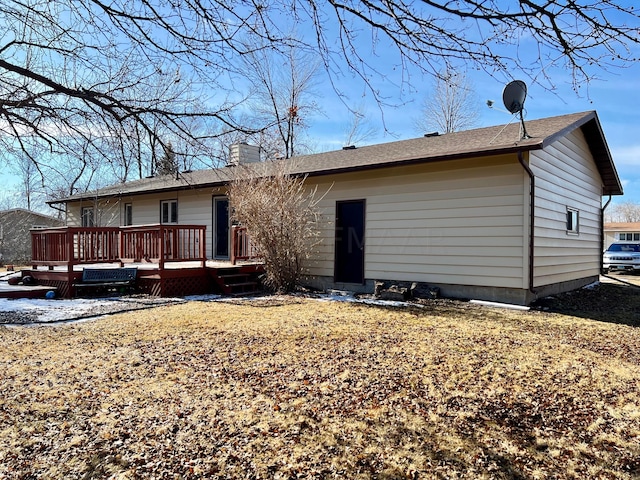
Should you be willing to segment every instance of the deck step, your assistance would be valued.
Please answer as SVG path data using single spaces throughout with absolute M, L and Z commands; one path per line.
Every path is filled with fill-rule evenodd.
M 231 278 L 247 278 L 251 276 L 249 273 L 236 273 L 232 274 L 219 274 L 219 277 L 226 279 Z
M 225 286 L 230 287 L 236 287 L 253 286 L 257 286 L 257 282 L 253 281 L 245 281 L 247 282 L 229 283 L 225 283 Z
M 263 273 L 263 269 L 254 269 L 248 270 L 241 268 L 225 268 L 219 269 L 213 273 L 213 278 L 219 289 L 223 294 L 231 296 L 246 296 L 260 293 L 260 285 L 259 276 Z

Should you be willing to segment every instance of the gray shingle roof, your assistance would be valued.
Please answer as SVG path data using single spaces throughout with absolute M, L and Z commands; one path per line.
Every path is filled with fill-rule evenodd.
M 592 111 L 526 121 L 526 127 L 529 138 L 521 138 L 519 122 L 434 136 L 429 136 L 362 147 L 294 157 L 288 160 L 288 171 L 293 174 L 307 174 L 312 176 L 416 163 L 484 156 L 542 149 L 556 140 L 580 127 L 586 137 L 605 185 L 603 195 L 621 195 L 623 191 L 596 113 Z M 110 186 L 102 189 L 57 200 L 52 203 L 117 196 L 221 185 L 233 179 L 237 167 L 225 167 L 217 169 L 195 171 L 174 176 L 163 176 L 138 180 Z

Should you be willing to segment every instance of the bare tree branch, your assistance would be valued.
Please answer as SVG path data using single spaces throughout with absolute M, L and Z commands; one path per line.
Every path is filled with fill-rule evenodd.
M 334 89 L 348 105 L 342 84 L 356 80 L 365 85 L 380 106 L 389 101 L 380 84 L 390 82 L 393 70 L 401 72 L 399 83 L 412 83 L 411 72 L 434 74 L 460 64 L 509 77 L 513 71 L 553 89 L 553 82 L 548 73 L 550 67 L 567 67 L 576 90 L 606 69 L 636 62 L 640 48 L 640 6 L 624 0 L 520 0 L 514 3 L 495 0 L 297 0 L 291 1 L 221 0 L 19 0 L 0 4 L 0 152 L 6 163 L 15 160 L 11 152 L 22 152 L 38 164 L 46 161 L 32 153 L 46 146 L 51 160 L 57 155 L 72 155 L 82 164 L 81 155 L 107 158 L 128 175 L 131 171 L 132 156 L 125 153 L 136 147 L 137 174 L 141 175 L 147 167 L 143 164 L 170 141 L 177 151 L 194 159 L 211 155 L 211 142 L 232 132 L 259 133 L 270 124 L 245 126 L 238 119 L 246 118 L 247 74 L 243 58 L 269 50 L 285 54 L 293 48 L 312 56 L 323 66 Z M 286 126 L 281 135 L 295 140 L 296 134 L 282 117 L 269 125 Z M 388 51 L 395 53 L 394 61 L 388 62 Z M 385 62 L 379 61 L 379 53 L 385 51 Z M 199 128 L 191 129 L 195 118 Z
M 478 101 L 472 86 L 465 74 L 449 70 L 435 77 L 430 90 L 424 100 L 422 106 L 421 117 L 414 120 L 415 127 L 422 134 L 433 131 L 441 133 L 449 133 L 475 127 L 479 117 Z

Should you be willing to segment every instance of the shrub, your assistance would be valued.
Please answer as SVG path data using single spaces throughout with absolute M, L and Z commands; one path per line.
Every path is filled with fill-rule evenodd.
M 252 243 L 258 254 L 264 260 L 266 272 L 265 286 L 279 293 L 294 291 L 304 271 L 305 261 L 309 259 L 315 251 L 319 241 L 319 210 L 317 206 L 316 190 L 305 187 L 305 177 L 292 176 L 286 172 L 285 163 L 280 159 L 259 164 L 238 166 L 236 178 L 231 184 L 228 192 L 233 220 L 246 227 Z

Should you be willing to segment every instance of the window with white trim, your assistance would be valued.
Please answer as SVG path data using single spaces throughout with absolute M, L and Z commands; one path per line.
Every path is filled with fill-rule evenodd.
M 124 225 L 126 226 L 133 225 L 133 219 L 132 204 L 130 203 L 125 203 L 124 206 Z
M 177 200 L 166 200 L 161 202 L 161 216 L 160 214 L 162 224 L 173 224 L 177 223 L 178 219 L 178 204 Z
M 91 227 L 95 226 L 94 209 L 93 207 L 81 207 L 81 227 Z
M 618 235 L 618 239 L 622 241 L 640 241 L 640 233 L 619 233 Z
M 579 234 L 579 210 L 571 208 L 567 208 L 566 219 L 566 229 L 568 234 Z

